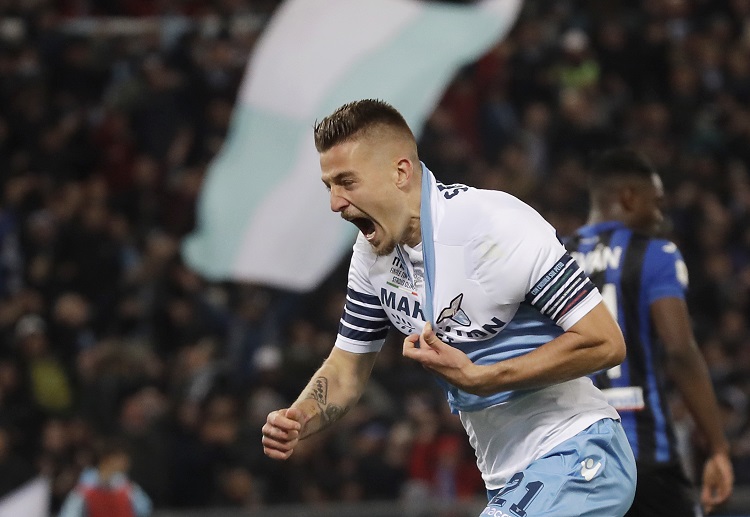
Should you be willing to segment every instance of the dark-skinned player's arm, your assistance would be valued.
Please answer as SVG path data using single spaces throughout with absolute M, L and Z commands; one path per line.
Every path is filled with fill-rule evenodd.
M 377 353 L 351 353 L 334 346 L 329 356 L 311 379 L 296 401 L 288 408 L 270 412 L 262 429 L 264 453 L 273 459 L 285 459 L 289 458 L 300 440 L 329 426 L 341 418 L 357 403 L 363 392 L 372 370 Z
M 603 303 L 599 303 L 566 331 L 549 342 L 526 354 L 488 365 L 476 365 L 461 351 L 438 340 L 431 326 L 426 325 L 422 335 L 410 335 L 404 340 L 403 355 L 417 361 L 450 383 L 470 393 L 485 396 L 508 390 L 537 388 L 563 382 L 616 366 L 624 360 L 626 351 L 621 330 Z
M 709 457 L 703 469 L 701 499 L 704 510 L 708 513 L 731 496 L 734 479 L 732 467 L 729 455 L 729 445 L 722 427 L 722 419 L 706 363 L 696 343 L 692 330 L 691 322 L 685 301 L 678 297 L 666 297 L 655 300 L 649 307 L 653 324 L 666 352 L 667 371 L 709 447 Z

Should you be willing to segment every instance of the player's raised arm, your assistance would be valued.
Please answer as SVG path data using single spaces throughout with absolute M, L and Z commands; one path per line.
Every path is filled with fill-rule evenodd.
M 356 354 L 334 347 L 328 357 L 290 408 L 281 409 L 270 413 L 262 429 L 264 453 L 273 459 L 286 459 L 290 457 L 299 440 L 304 438 L 327 427 L 345 415 L 357 402 L 362 394 L 375 362 L 376 353 Z

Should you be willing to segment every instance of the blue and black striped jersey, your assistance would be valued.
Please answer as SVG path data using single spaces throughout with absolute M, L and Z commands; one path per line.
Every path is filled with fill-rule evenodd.
M 666 297 L 684 298 L 688 283 L 687 270 L 677 246 L 671 242 L 638 234 L 615 220 L 582 227 L 566 243 L 566 248 L 584 269 L 591 280 L 598 287 L 607 306 L 616 318 L 622 330 L 627 346 L 627 359 L 619 366 L 593 376 L 594 383 L 606 393 L 609 402 L 619 411 L 634 454 L 640 463 L 663 463 L 677 459 L 675 438 L 666 396 L 662 364 L 663 352 L 652 325 L 650 307 L 656 300 Z

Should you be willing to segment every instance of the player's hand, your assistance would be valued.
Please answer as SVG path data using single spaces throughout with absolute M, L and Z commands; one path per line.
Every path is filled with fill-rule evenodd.
M 703 475 L 701 497 L 701 503 L 705 513 L 710 513 L 719 505 L 726 501 L 732 493 L 734 480 L 733 468 L 728 454 L 724 453 L 714 453 L 707 461 L 703 470 Z
M 298 408 L 289 408 L 271 412 L 267 417 L 267 421 L 262 428 L 262 442 L 265 454 L 271 458 L 284 460 L 290 457 L 295 447 L 299 441 L 300 434 L 304 421 L 304 415 Z
M 441 341 L 436 335 L 430 323 L 426 323 L 421 335 L 414 334 L 406 337 L 403 344 L 403 356 L 415 360 L 451 384 L 468 392 L 473 392 L 475 381 L 472 376 L 476 367 L 464 352 Z

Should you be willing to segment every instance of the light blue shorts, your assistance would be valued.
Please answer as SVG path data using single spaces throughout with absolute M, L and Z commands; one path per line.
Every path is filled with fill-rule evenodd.
M 489 502 L 480 517 L 621 517 L 627 512 L 634 498 L 636 483 L 636 469 L 634 457 L 620 422 L 608 418 L 595 423 L 580 433 L 556 447 L 546 455 L 533 462 L 525 469 L 513 475 L 502 489 L 488 491 Z

